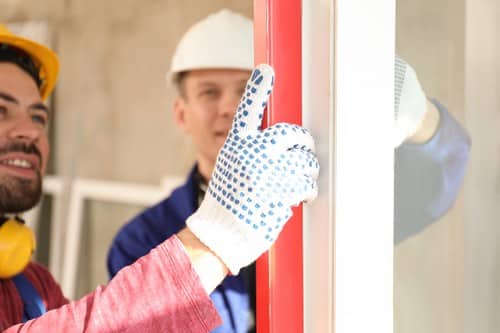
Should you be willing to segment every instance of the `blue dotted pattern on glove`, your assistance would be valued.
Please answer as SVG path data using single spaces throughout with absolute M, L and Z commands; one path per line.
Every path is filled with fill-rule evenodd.
M 268 77 L 257 68 L 250 78 L 234 119 L 232 128 L 225 143 L 220 151 L 208 190 L 208 194 L 240 221 L 246 224 L 270 242 L 273 242 L 292 213 L 290 206 L 299 204 L 315 187 L 315 180 L 319 167 L 318 162 L 312 151 L 312 139 L 309 133 L 300 126 L 289 124 L 278 124 L 261 131 L 261 123 L 264 108 L 273 85 L 273 77 Z

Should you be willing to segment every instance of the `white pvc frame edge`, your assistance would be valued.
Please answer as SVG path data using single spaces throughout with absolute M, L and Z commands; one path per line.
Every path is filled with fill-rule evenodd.
M 330 26 L 333 16 L 333 4 L 328 1 L 302 1 L 302 99 L 303 103 L 302 112 L 303 125 L 310 130 L 316 141 L 316 153 L 321 165 L 321 170 L 318 181 L 319 195 L 315 201 L 304 205 L 303 224 L 304 256 L 304 333 L 333 332 L 333 214 L 331 202 L 333 202 L 332 187 L 333 181 L 333 108 L 331 102 L 331 50 L 333 31 Z
M 394 118 L 393 88 L 395 44 L 395 0 L 376 1 L 370 0 L 334 0 L 334 41 L 333 66 L 334 140 L 333 210 L 334 224 L 334 333 L 370 332 L 393 333 L 393 210 L 394 152 L 392 142 Z
M 85 200 L 95 200 L 119 203 L 142 205 L 146 206 L 154 204 L 166 196 L 177 186 L 182 183 L 183 178 L 165 178 L 160 186 L 154 186 L 138 184 L 84 179 L 77 179 L 72 183 L 72 187 L 70 199 L 68 219 L 68 227 L 66 235 L 64 262 L 61 287 L 66 297 L 70 299 L 74 299 L 80 246 L 80 236 L 83 220 L 83 209 Z

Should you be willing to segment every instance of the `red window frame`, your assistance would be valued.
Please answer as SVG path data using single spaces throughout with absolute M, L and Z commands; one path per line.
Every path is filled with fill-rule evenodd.
M 269 63 L 275 70 L 275 84 L 264 120 L 264 128 L 279 122 L 286 122 L 298 124 L 302 124 L 301 67 L 301 0 L 254 0 L 255 63 Z M 257 333 L 286 333 L 303 332 L 304 323 L 303 312 L 303 271 L 302 206 L 294 209 L 292 220 L 288 222 L 276 243 L 270 251 L 259 259 L 257 263 Z

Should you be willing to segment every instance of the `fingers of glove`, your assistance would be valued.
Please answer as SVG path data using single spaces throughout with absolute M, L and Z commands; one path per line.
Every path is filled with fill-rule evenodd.
M 319 162 L 317 158 L 313 152 L 309 151 L 305 151 L 299 148 L 293 148 L 280 155 L 279 164 L 278 168 L 282 170 L 285 177 L 289 178 L 298 177 L 303 175 L 311 178 L 316 180 L 318 176 L 320 167 Z
M 318 188 L 316 180 L 309 176 L 301 175 L 300 177 L 296 177 L 291 181 L 283 181 L 287 184 L 282 187 L 282 194 L 281 201 L 283 205 L 290 207 L 294 207 L 298 205 L 303 202 L 310 202 L 316 198 L 318 192 Z
M 303 202 L 310 202 L 316 198 L 318 191 L 318 186 L 316 181 L 318 177 L 319 169 L 319 163 L 316 157 L 313 153 L 304 151 L 297 149 L 286 152 L 284 160 L 280 160 L 279 166 L 273 172 L 273 176 L 276 176 L 276 170 L 282 170 L 274 187 L 275 190 L 283 189 L 282 191 L 283 201 L 291 205 L 295 206 Z
M 264 111 L 266 105 L 274 83 L 274 70 L 269 65 L 261 64 L 256 67 L 252 73 L 249 79 L 234 118 L 231 132 L 235 134 L 242 131 L 249 131 L 260 130 Z
M 314 139 L 308 130 L 303 127 L 294 124 L 284 123 L 278 123 L 264 130 L 262 134 L 266 144 L 271 144 L 276 149 L 280 151 L 292 149 L 299 149 L 306 151 L 315 152 L 315 144 Z
M 306 181 L 309 186 L 308 186 L 306 191 L 304 191 L 302 201 L 305 203 L 309 203 L 316 199 L 316 198 L 318 194 L 318 187 L 317 183 L 316 178 L 307 177 Z

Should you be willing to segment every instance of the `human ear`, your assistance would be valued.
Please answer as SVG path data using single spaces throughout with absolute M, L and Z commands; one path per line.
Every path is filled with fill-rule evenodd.
M 187 133 L 189 132 L 188 125 L 188 123 L 186 119 L 186 112 L 187 104 L 183 97 L 178 96 L 180 97 L 177 97 L 174 103 L 173 112 L 174 120 L 177 126 L 178 127 L 182 130 Z

